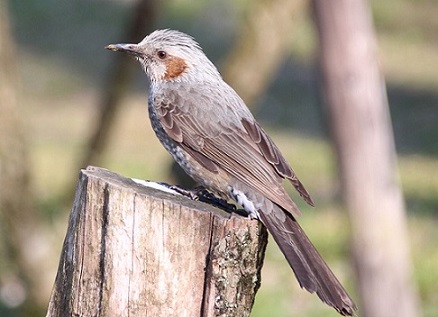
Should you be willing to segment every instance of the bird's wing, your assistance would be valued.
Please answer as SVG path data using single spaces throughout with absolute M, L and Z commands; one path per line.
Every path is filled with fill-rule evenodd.
M 215 104 L 215 100 L 205 100 L 202 95 L 185 101 L 175 92 L 172 97 L 154 101 L 157 115 L 163 128 L 170 137 L 184 148 L 202 165 L 211 171 L 216 173 L 218 166 L 240 181 L 253 188 L 275 203 L 281 206 L 295 215 L 300 215 L 298 208 L 285 191 L 282 185 L 282 178 L 288 178 L 300 194 L 309 204 L 313 205 L 311 198 L 290 167 L 276 146 L 266 133 L 251 116 L 241 116 L 232 108 L 227 108 L 222 105 Z
M 309 205 L 314 206 L 312 199 L 303 185 L 297 177 L 295 173 L 283 156 L 280 151 L 272 140 L 258 123 L 254 120 L 250 121 L 246 119 L 242 119 L 242 124 L 252 141 L 258 145 L 259 150 L 267 162 L 269 162 L 280 176 L 289 180 L 300 195 Z

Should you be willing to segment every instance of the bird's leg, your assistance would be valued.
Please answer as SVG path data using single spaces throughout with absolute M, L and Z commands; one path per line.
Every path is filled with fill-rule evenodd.
M 199 190 L 196 188 L 192 190 L 185 189 L 181 187 L 178 185 L 170 185 L 169 188 L 175 191 L 180 194 L 189 198 L 192 200 L 199 200 L 199 194 L 198 196 Z
M 179 193 L 180 194 L 189 198 L 192 200 L 196 200 L 207 203 L 225 211 L 231 213 L 236 213 L 240 214 L 235 205 L 227 202 L 226 200 L 219 197 L 210 192 L 206 188 L 199 186 L 191 190 L 184 189 L 177 185 L 170 185 L 169 188 Z
M 225 199 L 218 197 L 201 186 L 201 187 L 194 188 L 198 190 L 198 200 L 212 205 L 229 213 L 234 213 L 244 217 L 248 217 L 248 213 L 245 210 L 236 208 L 236 205 L 228 203 Z
M 204 202 L 211 204 L 215 206 L 228 212 L 235 212 L 237 207 L 233 204 L 228 203 L 225 199 L 218 197 L 206 189 L 202 187 L 198 187 L 198 200 Z

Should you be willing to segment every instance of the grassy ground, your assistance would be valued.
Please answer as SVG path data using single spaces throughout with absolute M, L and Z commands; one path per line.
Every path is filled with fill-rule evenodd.
M 54 216 L 67 212 L 61 203 L 66 189 L 74 186 L 79 168 L 78 162 L 84 149 L 84 140 L 95 120 L 95 107 L 102 78 L 109 61 L 109 54 L 102 49 L 105 44 L 121 39 L 122 17 L 127 15 L 127 8 L 107 4 L 104 9 L 97 1 L 89 5 L 86 1 L 61 2 L 62 6 L 52 0 L 46 0 L 21 6 L 20 2 L 11 2 L 19 48 L 23 114 L 28 125 L 34 188 L 39 198 L 40 207 Z M 438 3 L 431 1 L 388 0 L 373 2 L 382 65 L 388 82 L 388 90 L 399 157 L 400 175 L 407 203 L 410 237 L 415 274 L 425 317 L 438 316 L 438 212 L 438 79 L 436 75 L 438 67 L 438 22 L 433 13 L 438 11 Z M 348 222 L 339 203 L 339 184 L 336 174 L 334 157 L 327 139 L 324 117 L 317 95 L 311 49 L 312 30 L 308 21 L 301 26 L 304 33 L 292 50 L 295 58 L 287 61 L 270 89 L 255 111 L 317 201 L 318 208 L 312 210 L 301 203 L 304 215 L 300 221 L 307 233 L 348 289 L 354 289 L 351 267 L 348 262 Z M 157 180 L 170 180 L 167 169 L 171 160 L 154 137 L 146 116 L 146 94 L 137 88 L 125 101 L 102 166 L 129 177 Z M 270 243 L 262 275 L 262 286 L 257 297 L 252 316 L 337 316 L 335 312 L 321 304 L 317 298 L 300 290 L 289 268 L 274 243 Z M 199 32 L 196 27 L 205 22 L 205 17 L 192 22 L 190 10 L 184 11 L 179 23 L 165 19 L 174 16 L 176 11 L 172 6 L 163 16 L 162 24 L 166 26 L 186 25 L 185 30 L 198 32 L 201 38 L 210 32 L 227 35 L 227 28 L 216 31 L 217 21 L 212 18 L 211 25 Z M 197 3 L 197 10 L 211 14 L 216 8 L 228 12 L 215 1 L 209 6 Z M 214 53 L 218 56 L 225 54 L 223 48 Z M 59 237 L 59 249 L 63 237 Z M 206 52 L 215 50 L 207 47 Z M 142 85 L 147 83 L 139 79 Z

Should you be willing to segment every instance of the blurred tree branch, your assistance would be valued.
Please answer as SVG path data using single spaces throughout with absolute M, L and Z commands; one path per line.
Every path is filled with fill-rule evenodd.
M 109 68 L 109 73 L 106 77 L 107 81 L 103 86 L 100 97 L 99 106 L 98 120 L 89 138 L 87 147 L 81 163 L 82 167 L 93 164 L 98 165 L 101 161 L 102 154 L 108 143 L 111 128 L 113 127 L 116 116 L 121 104 L 121 100 L 128 90 L 127 87 L 133 75 L 133 66 L 131 60 L 121 55 L 114 55 L 114 59 Z M 137 0 L 133 8 L 133 16 L 132 21 L 128 22 L 126 33 L 122 38 L 127 42 L 132 43 L 136 43 L 143 38 L 147 30 L 151 29 L 155 20 L 159 4 L 159 1 L 149 0 Z
M 307 5 L 308 1 L 302 0 L 296 1 L 280 0 L 260 1 L 253 1 L 250 11 L 247 13 L 247 17 L 242 25 L 234 48 L 229 55 L 224 65 L 223 74 L 225 81 L 236 90 L 249 107 L 253 105 L 258 98 L 265 92 L 275 73 L 280 65 L 284 60 L 294 36 L 294 29 L 296 17 L 303 14 Z
M 0 136 L 0 235 L 1 243 L 0 288 L 4 305 L 12 308 L 22 305 L 19 310 L 23 316 L 28 316 L 36 311 L 42 311 L 42 306 L 46 301 L 43 284 L 44 275 L 40 274 L 41 266 L 41 249 L 46 241 L 41 235 L 41 220 L 35 207 L 35 201 L 30 182 L 31 174 L 28 153 L 27 135 L 29 131 L 19 107 L 18 76 L 17 65 L 18 59 L 10 29 L 7 1 L 0 0 Z
M 405 208 L 396 172 L 396 154 L 385 87 L 378 65 L 375 38 L 370 11 L 366 0 L 337 0 L 333 1 L 313 0 L 315 19 L 319 34 L 320 50 L 320 61 L 325 97 L 343 185 L 343 197 L 350 215 L 353 239 L 353 252 L 361 300 L 360 308 L 364 317 L 414 317 L 420 315 L 415 291 L 413 286 Z

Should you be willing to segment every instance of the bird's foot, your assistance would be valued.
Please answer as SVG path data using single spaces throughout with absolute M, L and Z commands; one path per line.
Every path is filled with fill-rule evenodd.
M 236 211 L 236 206 L 233 204 L 228 203 L 225 199 L 218 197 L 204 188 L 200 187 L 197 188 L 198 192 L 198 200 L 204 202 L 208 203 L 214 206 L 231 213 Z
M 245 210 L 236 208 L 236 205 L 228 203 L 227 200 L 218 197 L 204 188 L 202 187 L 198 187 L 194 190 L 198 190 L 198 200 L 207 203 L 225 211 L 229 213 L 234 213 L 244 217 L 248 217 L 248 213 Z
M 192 200 L 199 200 L 199 193 L 198 195 L 199 190 L 196 188 L 192 190 L 188 190 L 183 188 L 178 185 L 170 185 L 169 188 L 175 191 L 180 194 L 189 198 Z
M 219 197 L 210 192 L 202 186 L 197 187 L 191 190 L 184 189 L 177 185 L 172 185 L 168 187 L 180 194 L 189 198 L 192 200 L 204 202 L 230 213 L 239 213 L 234 204 L 229 204 L 226 200 Z

